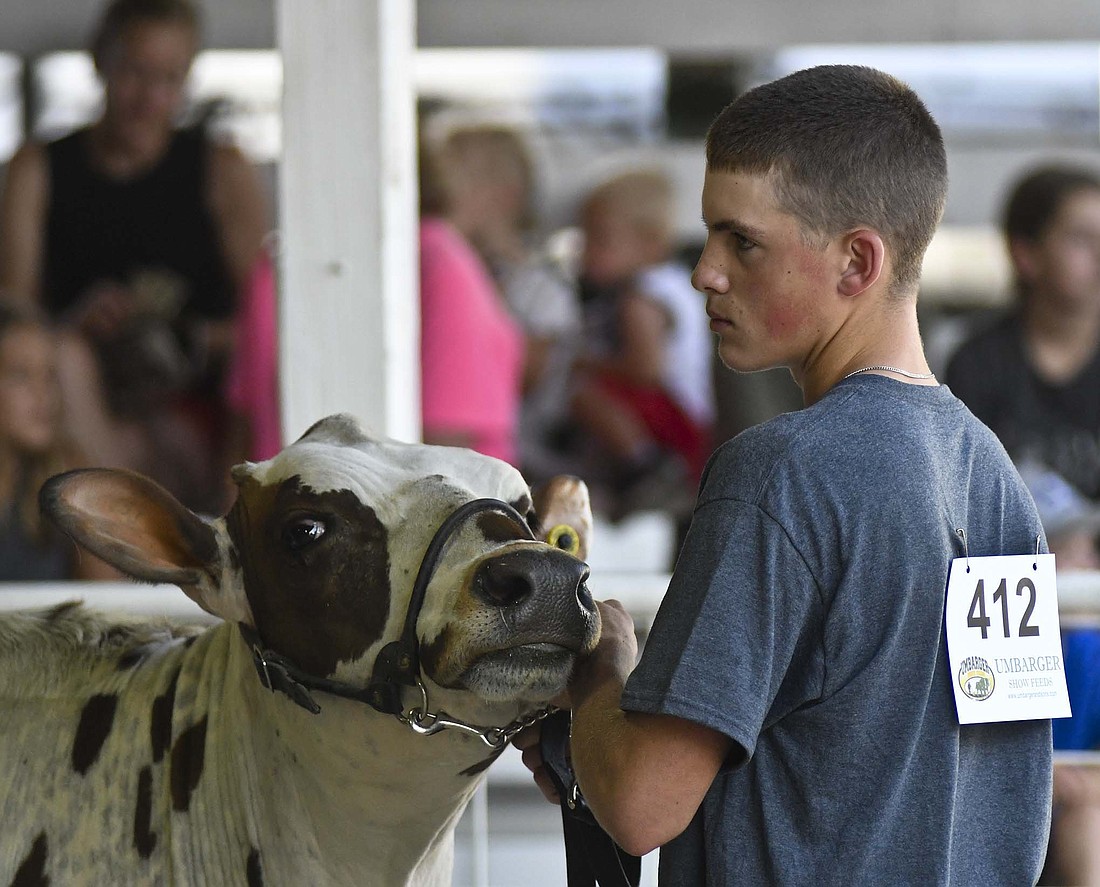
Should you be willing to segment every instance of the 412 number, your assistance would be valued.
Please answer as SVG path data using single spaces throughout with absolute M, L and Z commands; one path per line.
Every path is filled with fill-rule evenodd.
M 987 639 L 992 620 L 987 614 L 985 586 L 984 579 L 979 579 L 972 600 L 967 621 L 968 627 L 980 629 L 982 639 Z M 1017 637 L 1039 637 L 1039 627 L 1030 623 L 1036 600 L 1036 587 L 1029 578 L 1025 577 L 1019 580 L 1016 587 L 1016 595 L 1022 597 L 1026 591 L 1028 595 L 1028 602 L 1018 626 Z M 1012 637 L 1009 615 L 1007 580 L 1002 578 L 992 596 L 993 605 L 1000 604 L 1003 633 L 1004 638 Z

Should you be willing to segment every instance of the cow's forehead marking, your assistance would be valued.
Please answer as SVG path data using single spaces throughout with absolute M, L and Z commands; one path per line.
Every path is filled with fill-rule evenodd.
M 443 485 L 466 491 L 473 497 L 494 497 L 510 501 L 522 500 L 527 494 L 527 485 L 518 471 L 506 463 L 462 448 L 416 445 L 393 441 L 363 440 L 355 444 L 335 443 L 328 440 L 303 439 L 270 460 L 248 466 L 247 474 L 262 486 L 277 486 L 294 476 L 300 478 L 302 484 L 317 492 L 348 490 L 375 508 L 383 522 L 391 526 L 407 514 L 408 496 L 431 491 L 422 484 L 426 478 L 437 477 Z M 390 498 L 400 490 L 402 499 Z

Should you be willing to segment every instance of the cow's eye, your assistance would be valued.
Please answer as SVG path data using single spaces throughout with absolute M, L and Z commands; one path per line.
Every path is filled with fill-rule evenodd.
M 284 527 L 282 534 L 284 543 L 293 551 L 298 551 L 316 543 L 322 539 L 326 531 L 326 525 L 323 520 L 312 517 L 301 517 L 293 520 Z
M 547 543 L 571 554 L 576 554 L 580 548 L 580 541 L 578 533 L 570 526 L 565 524 L 560 524 L 553 527 L 547 535 Z

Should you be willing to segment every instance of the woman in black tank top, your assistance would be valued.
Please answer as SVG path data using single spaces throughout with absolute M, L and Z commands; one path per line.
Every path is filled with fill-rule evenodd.
M 106 10 L 91 49 L 105 89 L 104 112 L 94 124 L 45 146 L 26 144 L 11 162 L 0 217 L 0 285 L 12 298 L 38 304 L 54 320 L 77 332 L 96 358 L 90 362 L 74 341 L 63 352 L 62 376 L 73 434 L 94 463 L 127 466 L 153 475 L 194 508 L 217 508 L 224 493 L 226 419 L 220 380 L 231 355 L 238 295 L 254 270 L 268 226 L 266 205 L 253 170 L 235 148 L 209 143 L 202 128 L 177 129 L 175 124 L 184 96 L 184 85 L 198 44 L 199 22 L 190 0 L 115 0 Z

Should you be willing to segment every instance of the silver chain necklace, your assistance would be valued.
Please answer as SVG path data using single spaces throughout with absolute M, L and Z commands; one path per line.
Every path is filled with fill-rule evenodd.
M 861 368 L 851 372 L 844 376 L 841 380 L 842 381 L 859 374 L 874 371 L 889 371 L 910 379 L 921 380 L 935 378 L 935 374 L 931 372 L 927 373 L 915 373 L 896 367 L 885 365 L 875 365 Z

